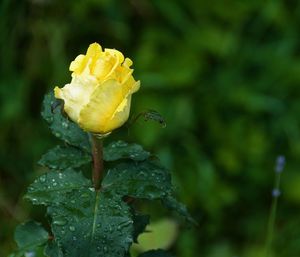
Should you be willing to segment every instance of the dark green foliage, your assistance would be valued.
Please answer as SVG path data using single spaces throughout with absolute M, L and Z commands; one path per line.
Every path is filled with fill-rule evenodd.
M 132 162 L 128 161 L 117 165 L 113 168 L 108 170 L 107 174 L 102 183 L 102 187 L 104 192 L 109 191 L 113 191 L 118 194 L 122 196 L 126 195 L 138 198 L 144 198 L 152 200 L 159 199 L 164 197 L 172 192 L 172 187 L 169 172 L 163 168 L 152 162 L 147 161 L 139 163 Z
M 23 256 L 24 253 L 34 251 L 40 246 L 45 244 L 48 241 L 49 237 L 48 232 L 38 223 L 34 221 L 28 221 L 28 222 L 18 225 L 15 231 L 15 233 L 14 237 L 16 242 L 18 246 L 18 251 L 15 253 L 10 256 L 12 257 L 19 257 Z
M 52 203 L 60 203 L 68 200 L 66 193 L 72 192 L 77 189 L 78 190 L 82 188 L 88 188 L 92 186 L 91 181 L 83 177 L 82 174 L 71 169 L 66 170 L 62 172 L 53 171 L 48 172 L 41 176 L 37 179 L 29 186 L 27 194 L 26 193 L 25 198 L 29 199 L 35 204 L 39 204 L 48 205 Z
M 38 178 L 29 188 L 25 197 L 30 200 L 35 204 L 40 204 L 48 206 L 47 213 L 51 221 L 51 227 L 54 238 L 63 256 L 70 257 L 89 257 L 103 256 L 122 257 L 127 253 L 132 242 L 137 239 L 138 234 L 143 232 L 146 226 L 149 222 L 149 217 L 145 215 L 133 215 L 129 207 L 123 200 L 125 196 L 129 196 L 144 199 L 163 199 L 172 193 L 172 187 L 169 173 L 163 168 L 152 162 L 147 161 L 139 163 L 131 161 L 119 164 L 115 168 L 108 170 L 107 174 L 102 183 L 101 191 L 96 193 L 89 180 L 85 179 L 81 174 L 70 169 L 61 172 L 53 171 L 47 173 Z M 58 251 L 54 243 L 49 244 L 45 250 L 50 257 L 52 253 Z
M 122 196 L 129 196 L 137 198 L 154 200 L 161 199 L 165 206 L 176 211 L 189 221 L 193 221 L 183 204 L 178 203 L 174 197 L 172 197 L 173 189 L 169 172 L 154 161 L 146 161 L 140 163 L 130 162 L 122 163 L 113 168 L 108 171 L 107 175 L 104 179 L 102 185 L 104 192 L 113 190 L 116 193 Z
M 168 194 L 166 197 L 162 198 L 162 201 L 163 205 L 171 210 L 175 211 L 184 218 L 190 223 L 197 225 L 197 223 L 190 215 L 185 205 L 177 201 L 176 199 L 172 194 Z
M 61 173 L 55 171 L 49 172 L 39 178 L 31 185 L 26 197 L 31 200 L 34 204 L 42 204 L 48 206 L 47 213 L 50 218 L 52 231 L 55 239 L 63 255 L 67 257 L 106 256 L 123 256 L 128 250 L 129 245 L 132 241 L 133 228 L 129 206 L 118 197 L 115 197 L 114 192 L 103 193 L 94 191 L 90 184 L 90 181 L 85 179 L 78 173 L 68 170 Z
M 166 122 L 162 116 L 161 114 L 154 110 L 150 110 L 142 114 L 143 118 L 144 116 L 145 121 L 151 120 L 157 122 L 163 126 L 164 127 L 166 127 Z
M 132 126 L 139 118 L 143 118 L 145 122 L 146 121 L 154 121 L 158 123 L 163 127 L 166 127 L 166 122 L 162 115 L 156 111 L 154 110 L 147 110 L 149 111 L 142 112 L 131 118 L 133 119 L 127 123 L 129 123 L 128 126 Z
M 53 238 L 51 241 L 50 239 L 44 249 L 44 252 L 45 256 L 50 257 L 62 257 L 63 255 L 56 242 Z
M 44 98 L 42 115 L 43 117 L 48 123 L 53 134 L 60 139 L 71 145 L 76 146 L 90 153 L 90 145 L 88 135 L 74 123 L 68 119 L 66 115 L 63 115 L 62 110 L 62 102 L 56 99 L 53 92 L 49 92 Z
M 82 173 L 73 169 L 91 161 L 90 154 L 72 146 L 57 146 L 42 157 L 38 163 L 51 169 L 35 180 L 29 187 L 25 198 L 30 200 L 34 205 L 43 205 L 47 207 L 47 216 L 50 222 L 52 236 L 50 238 L 45 231 L 46 237 L 39 240 L 41 232 L 28 243 L 20 241 L 24 236 L 18 227 L 16 240 L 21 251 L 30 250 L 31 243 L 35 247 L 45 243 L 44 254 L 50 257 L 58 256 L 65 257 L 120 257 L 129 256 L 129 249 L 132 243 L 137 241 L 138 235 L 144 231 L 149 221 L 149 215 L 136 214 L 134 209 L 125 201 L 126 197 L 154 200 L 161 200 L 166 203 L 172 197 L 173 191 L 170 173 L 157 162 L 149 159 L 150 154 L 137 144 L 130 144 L 122 141 L 113 142 L 105 148 L 104 157 L 105 161 L 124 161 L 109 169 L 102 182 L 100 190 L 95 190 L 90 180 L 84 177 Z M 62 139 L 72 145 L 80 147 L 85 145 L 87 137 L 78 131 L 76 126 L 71 122 L 73 134 L 68 132 L 70 128 L 59 122 L 64 118 L 60 109 L 48 111 L 47 106 L 53 102 L 48 94 L 45 101 L 43 116 L 49 123 L 55 134 L 58 130 Z M 172 209 L 177 210 L 189 220 L 189 214 L 182 211 L 182 206 L 177 204 L 175 200 L 172 200 Z M 29 228 L 26 234 L 30 233 Z
M 79 149 L 74 147 L 68 146 L 56 146 L 56 147 L 50 150 L 45 154 L 42 157 L 39 162 L 40 165 L 45 166 L 51 169 L 63 170 L 63 169 L 80 167 L 82 165 L 91 162 L 91 156 L 90 154 Z
M 132 240 L 132 232 L 133 228 L 129 208 L 124 202 L 105 195 L 99 192 L 95 193 L 92 189 L 87 189 L 77 190 L 65 195 L 65 202 L 59 205 L 52 203 L 48 209 L 48 214 L 51 218 L 52 222 L 52 231 L 64 256 L 68 257 L 79 256 L 77 257 L 109 256 L 122 257 L 127 252 Z
M 165 170 L 154 164 L 146 162 L 137 164 L 133 162 L 118 165 L 115 169 L 110 169 L 102 184 L 102 190 L 96 193 L 91 186 L 90 181 L 86 179 L 79 173 L 69 169 L 61 173 L 54 171 L 48 172 L 37 179 L 29 188 L 26 198 L 30 199 L 35 204 L 40 204 L 48 206 L 47 213 L 50 218 L 52 231 L 59 248 L 64 256 L 68 257 L 107 256 L 120 257 L 124 256 L 133 240 L 137 238 L 138 233 L 142 233 L 149 220 L 148 216 L 136 216 L 132 217 L 129 206 L 123 201 L 123 197 L 128 195 L 139 198 L 160 199 L 171 193 L 171 187 L 169 175 Z M 56 251 L 53 245 L 48 247 L 46 251 Z
M 150 153 L 146 151 L 139 145 L 134 143 L 130 144 L 127 143 L 123 141 L 117 141 L 110 144 L 104 148 L 104 156 L 103 156 L 105 161 L 113 161 L 121 159 L 131 159 L 135 161 L 143 161 L 150 157 Z

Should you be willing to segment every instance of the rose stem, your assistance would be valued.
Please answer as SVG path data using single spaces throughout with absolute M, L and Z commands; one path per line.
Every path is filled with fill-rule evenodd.
M 98 138 L 94 135 L 91 135 L 92 147 L 93 164 L 92 177 L 95 190 L 99 190 L 100 188 L 100 184 L 103 174 L 103 151 L 102 140 Z

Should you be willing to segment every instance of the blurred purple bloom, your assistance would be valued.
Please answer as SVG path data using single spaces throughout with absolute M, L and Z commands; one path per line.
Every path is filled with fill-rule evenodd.
M 275 172 L 278 173 L 282 172 L 284 168 L 285 164 L 285 156 L 281 155 L 279 156 L 278 156 L 276 161 Z

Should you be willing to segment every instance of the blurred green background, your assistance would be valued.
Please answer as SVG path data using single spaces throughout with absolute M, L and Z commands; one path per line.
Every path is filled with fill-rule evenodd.
M 167 120 L 167 126 L 164 130 L 157 124 L 140 120 L 130 130 L 123 140 L 140 142 L 147 149 L 157 153 L 164 164 L 172 170 L 179 197 L 185 203 L 199 224 L 197 228 L 187 229 L 183 225 L 171 251 L 179 257 L 259 257 L 264 245 L 274 177 L 274 162 L 279 153 L 286 156 L 287 164 L 282 179 L 282 195 L 279 202 L 272 257 L 300 257 L 300 40 L 300 2 L 295 0 L 244 0 L 204 1 L 200 0 L 29 0 L 0 0 L 0 54 L 1 58 L 0 83 L 0 256 L 5 256 L 14 248 L 13 233 L 16 224 L 31 217 L 41 221 L 44 217 L 43 209 L 35 208 L 21 198 L 27 186 L 41 171 L 36 164 L 41 155 L 57 142 L 40 116 L 41 102 L 44 94 L 55 86 L 62 86 L 70 81 L 69 63 L 80 53 L 84 53 L 90 43 L 98 42 L 105 47 L 119 49 L 134 61 L 135 77 L 142 82 L 141 90 L 134 95 L 132 113 L 153 109 L 159 111 Z

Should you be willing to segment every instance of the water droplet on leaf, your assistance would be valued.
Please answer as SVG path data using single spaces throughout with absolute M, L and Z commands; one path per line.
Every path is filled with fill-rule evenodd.
M 67 222 L 67 220 L 63 219 L 57 219 L 55 220 L 54 220 L 53 224 L 60 226 L 62 226 L 66 224 Z

